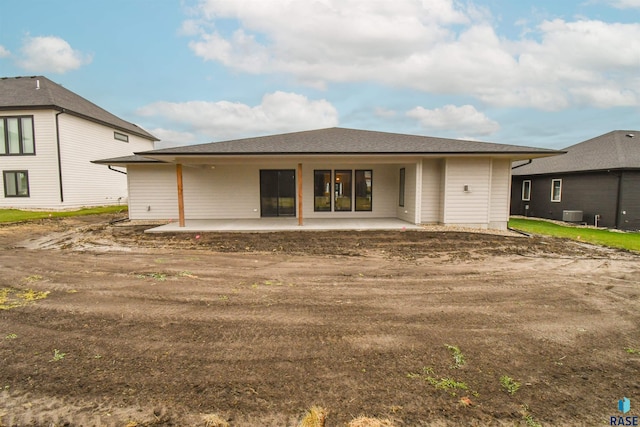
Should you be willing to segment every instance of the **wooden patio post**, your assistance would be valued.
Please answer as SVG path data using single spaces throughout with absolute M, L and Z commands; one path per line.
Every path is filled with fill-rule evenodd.
M 185 227 L 184 203 L 183 184 L 182 164 L 176 164 L 177 184 L 178 195 L 177 193 L 178 200 L 179 220 L 179 227 Z
M 303 198 L 302 175 L 302 163 L 298 163 L 298 169 L 297 173 L 298 177 L 297 195 L 298 203 L 298 225 L 301 226 L 303 225 Z

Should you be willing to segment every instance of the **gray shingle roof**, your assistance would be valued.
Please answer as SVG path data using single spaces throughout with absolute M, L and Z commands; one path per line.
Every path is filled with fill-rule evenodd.
M 513 175 L 534 175 L 554 173 L 588 171 L 619 169 L 640 169 L 640 131 L 626 130 L 616 130 L 574 145 L 564 149 L 567 153 L 560 156 L 536 159 L 530 164 L 513 170 Z
M 171 155 L 252 155 L 295 154 L 470 154 L 513 154 L 552 155 L 562 153 L 555 150 L 500 144 L 391 133 L 340 128 L 323 129 L 282 134 L 187 146 L 154 150 L 135 154 L 156 156 Z
M 0 78 L 0 110 L 33 109 L 40 109 L 49 108 L 58 110 L 109 126 L 147 139 L 157 141 L 158 139 L 143 129 L 112 114 L 60 85 L 55 83 L 43 76 L 33 76 L 31 77 L 6 77 Z

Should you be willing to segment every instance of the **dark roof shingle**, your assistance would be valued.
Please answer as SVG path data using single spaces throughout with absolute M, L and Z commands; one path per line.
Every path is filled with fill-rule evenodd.
M 156 156 L 171 155 L 250 155 L 283 154 L 469 154 L 523 154 L 552 155 L 561 153 L 555 150 L 491 143 L 382 132 L 341 128 L 331 128 L 257 137 L 148 151 L 136 154 Z
M 565 149 L 566 154 L 560 156 L 536 159 L 532 163 L 513 170 L 513 175 L 534 175 L 555 173 L 621 169 L 640 169 L 640 131 L 626 130 L 616 130 L 608 133 L 571 146 Z
M 49 108 L 58 110 L 106 125 L 151 140 L 158 141 L 158 139 L 143 129 L 112 114 L 82 97 L 43 76 L 33 76 L 31 77 L 6 77 L 0 78 L 0 110 L 35 109 Z

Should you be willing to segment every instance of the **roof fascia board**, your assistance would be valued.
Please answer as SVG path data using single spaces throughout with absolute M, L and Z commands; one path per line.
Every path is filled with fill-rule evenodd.
M 230 159 L 246 160 L 252 158 L 263 160 L 268 159 L 279 159 L 284 156 L 290 158 L 305 159 L 332 158 L 336 159 L 371 158 L 379 161 L 386 157 L 391 158 L 432 158 L 455 157 L 469 157 L 500 158 L 518 160 L 547 157 L 565 153 L 563 152 L 449 152 L 425 153 L 405 153 L 389 152 L 381 153 L 377 152 L 371 153 L 253 153 L 217 153 L 213 154 L 209 153 L 167 153 L 138 152 L 134 153 L 151 159 L 174 162 L 178 159 L 190 162 L 201 162 L 211 160 Z

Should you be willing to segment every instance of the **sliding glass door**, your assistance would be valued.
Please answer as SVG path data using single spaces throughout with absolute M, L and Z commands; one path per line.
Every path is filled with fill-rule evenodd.
M 296 187 L 295 170 L 260 170 L 260 185 L 261 217 L 296 216 Z

